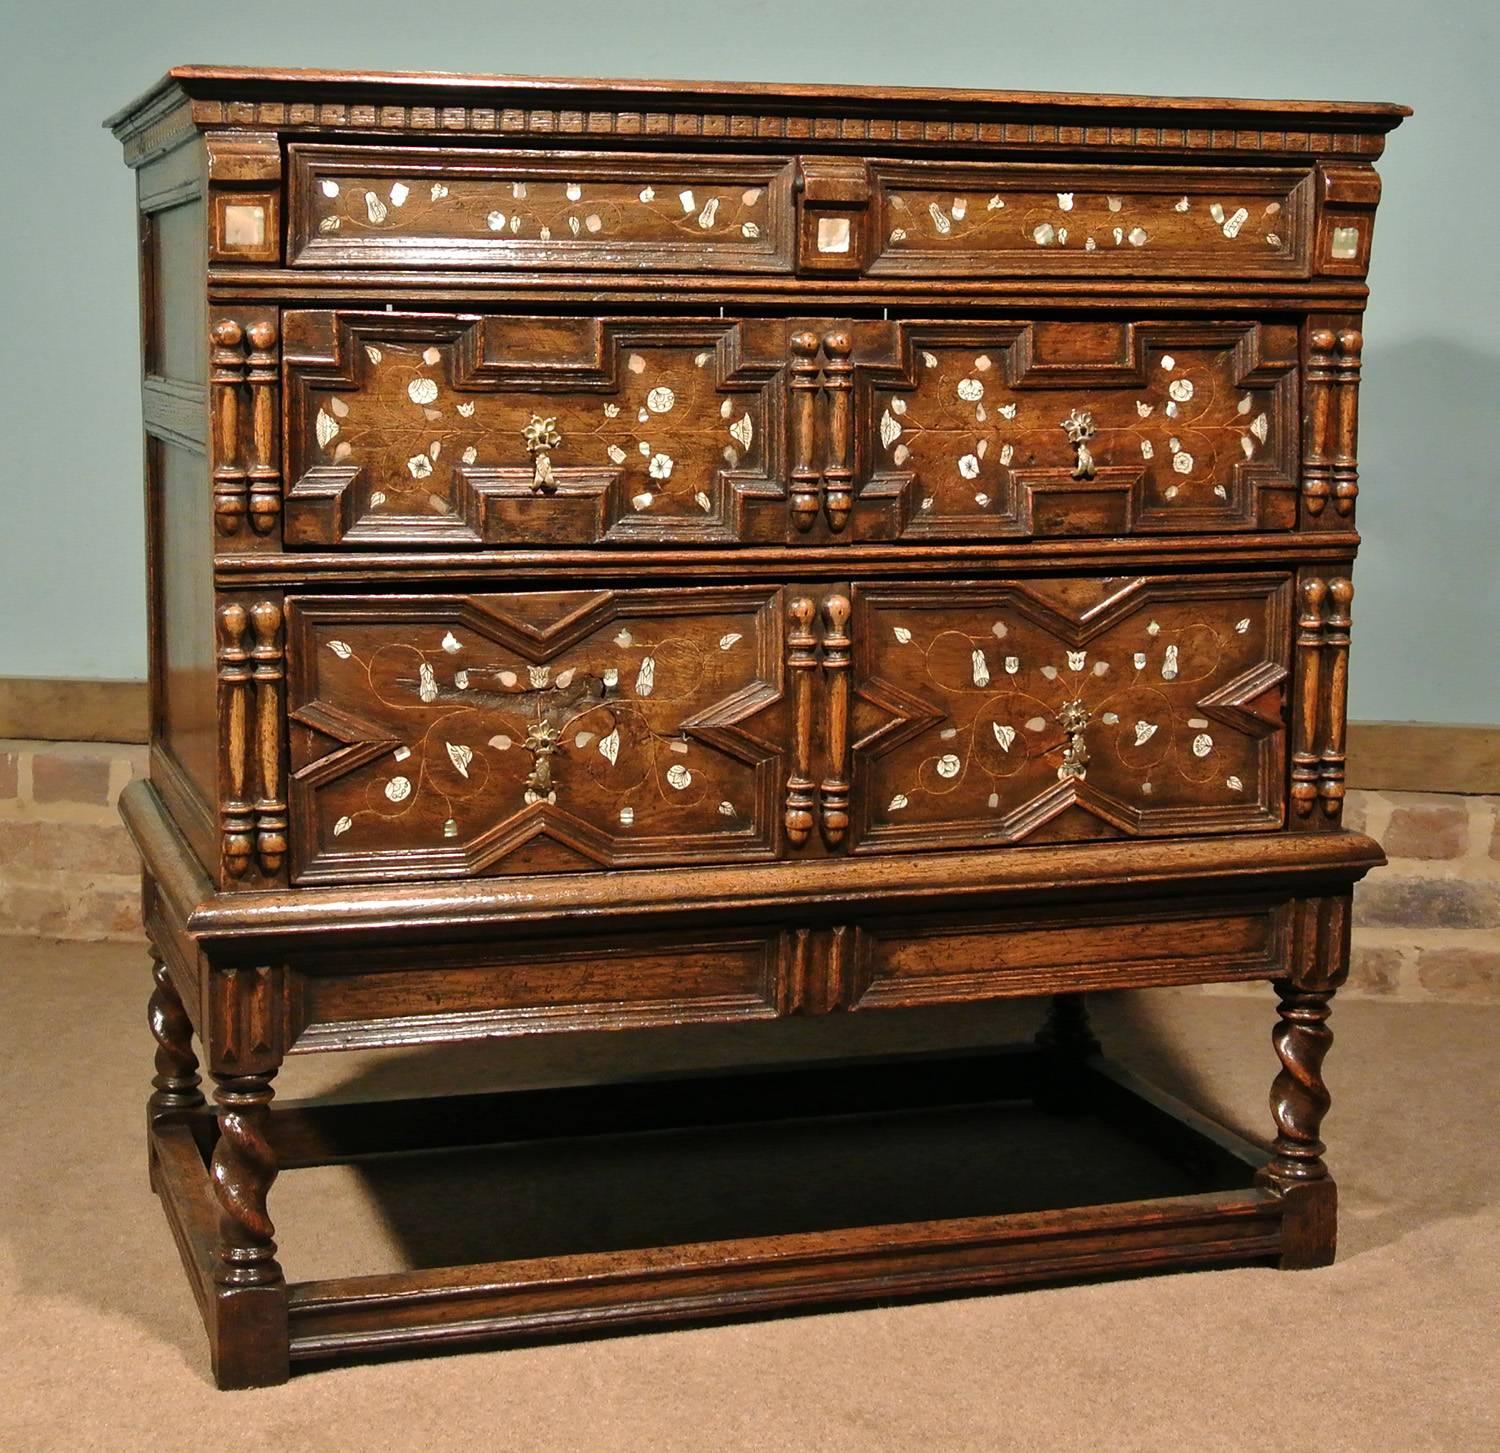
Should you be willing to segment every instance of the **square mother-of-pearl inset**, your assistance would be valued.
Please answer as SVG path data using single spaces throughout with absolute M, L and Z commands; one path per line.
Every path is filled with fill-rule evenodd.
M 222 213 L 222 240 L 224 246 L 236 248 L 259 248 L 264 246 L 266 239 L 266 211 L 263 205 L 255 204 L 229 203 L 224 205 Z
M 1342 260 L 1354 260 L 1359 256 L 1360 232 L 1358 226 L 1337 226 L 1332 229 L 1331 237 L 1330 254 L 1333 259 Z
M 819 253 L 849 253 L 851 244 L 850 220 L 846 217 L 823 217 L 818 219 L 817 238 L 817 249 Z

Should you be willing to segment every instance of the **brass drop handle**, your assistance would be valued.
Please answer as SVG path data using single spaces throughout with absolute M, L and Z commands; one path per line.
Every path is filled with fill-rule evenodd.
M 534 474 L 532 486 L 534 492 L 555 490 L 557 483 L 551 462 L 550 451 L 561 446 L 563 439 L 557 428 L 555 416 L 541 417 L 533 413 L 523 431 L 527 451 L 533 456 Z
M 1070 476 L 1076 480 L 1088 480 L 1095 478 L 1096 466 L 1087 442 L 1095 436 L 1096 428 L 1091 412 L 1081 412 L 1075 408 L 1059 423 L 1077 452 L 1077 462 Z

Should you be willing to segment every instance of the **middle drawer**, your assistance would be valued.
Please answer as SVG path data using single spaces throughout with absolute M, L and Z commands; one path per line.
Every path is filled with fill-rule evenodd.
M 1295 525 L 1298 419 L 1297 326 L 1277 321 L 1053 320 L 960 322 L 924 319 L 579 317 L 294 310 L 284 315 L 288 546 L 583 547 L 948 541 L 1288 529 Z

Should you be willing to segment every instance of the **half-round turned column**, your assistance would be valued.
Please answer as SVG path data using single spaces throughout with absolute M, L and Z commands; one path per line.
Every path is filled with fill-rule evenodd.
M 828 462 L 824 472 L 824 511 L 830 530 L 838 534 L 846 527 L 852 507 L 853 479 L 852 444 L 853 337 L 848 331 L 837 329 L 824 334 L 823 345 L 825 354 L 824 377 L 829 400 L 828 415 Z
M 789 372 L 792 433 L 792 463 L 790 471 L 789 510 L 795 529 L 804 533 L 810 530 L 819 513 L 821 474 L 814 462 L 816 443 L 816 404 L 820 385 L 817 358 L 819 340 L 814 332 L 803 330 L 792 334 L 788 344 L 792 357 Z
M 836 593 L 826 597 L 822 604 L 823 628 L 823 667 L 827 680 L 826 735 L 826 758 L 828 771 L 820 787 L 823 837 L 831 847 L 844 841 L 848 829 L 850 792 L 848 751 L 852 639 L 848 631 L 852 608 L 849 596 Z

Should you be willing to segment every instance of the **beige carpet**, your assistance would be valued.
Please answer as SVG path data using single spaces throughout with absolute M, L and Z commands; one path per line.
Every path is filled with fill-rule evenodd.
M 272 1390 L 222 1395 L 211 1387 L 200 1324 L 168 1231 L 146 1186 L 142 1141 L 150 1042 L 143 1020 L 147 966 L 130 950 L 0 940 L 0 1257 L 0 1449 L 11 1450 L 255 1449 L 756 1450 L 1227 1449 L 1474 1450 L 1500 1447 L 1500 1200 L 1498 1009 L 1355 1002 L 1338 1005 L 1329 1075 L 1336 1105 L 1326 1124 L 1344 1203 L 1340 1262 L 1318 1273 L 1216 1272 L 315 1372 Z M 948 1014 L 523 1044 L 436 1059 L 431 1053 L 294 1059 L 281 1081 L 292 1096 L 345 1086 L 361 1093 L 587 1078 L 677 1064 L 996 1038 L 1017 1011 L 1009 1006 L 979 1020 Z M 1261 1132 L 1272 1071 L 1269 1000 L 1168 991 L 1101 1002 L 1096 1018 L 1112 1051 L 1240 1129 Z M 272 1197 L 288 1270 L 296 1277 L 400 1265 L 408 1238 L 369 1180 L 351 1169 L 287 1174 Z

